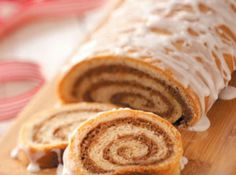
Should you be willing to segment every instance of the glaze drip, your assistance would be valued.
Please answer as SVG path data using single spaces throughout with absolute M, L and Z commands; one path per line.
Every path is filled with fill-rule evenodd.
M 22 126 L 19 137 L 19 142 L 16 151 L 14 150 L 12 151 L 12 155 L 19 160 L 25 162 L 28 166 L 30 171 L 34 171 L 38 167 L 41 169 L 54 168 L 58 166 L 63 163 L 62 158 L 65 148 L 67 147 L 69 138 L 71 134 L 81 123 L 100 112 L 113 109 L 116 106 L 111 105 L 91 103 L 81 103 L 79 104 L 65 105 L 60 108 L 56 108 L 52 110 L 46 111 L 36 114 L 29 122 Z
M 229 86 L 227 87 L 221 91 L 220 95 L 219 96 L 220 99 L 224 100 L 228 100 L 235 99 L 236 97 L 236 88 L 232 86 Z
M 156 0 L 137 1 L 133 0 L 125 0 L 122 4 L 111 16 L 98 31 L 95 32 L 90 38 L 72 58 L 71 65 L 77 64 L 81 59 L 91 60 L 91 64 L 87 65 L 88 69 L 96 68 L 96 58 L 107 56 L 104 65 L 110 66 L 107 62 L 113 58 L 120 59 L 117 64 L 129 65 L 125 58 L 131 58 L 135 61 L 139 61 L 161 70 L 170 74 L 173 79 L 181 84 L 184 88 L 193 90 L 199 101 L 200 114 L 194 111 L 197 116 L 197 120 L 204 117 L 213 104 L 218 98 L 220 92 L 227 86 L 231 78 L 231 73 L 235 70 L 236 46 L 236 39 L 235 35 L 236 31 L 235 14 L 235 0 L 211 0 L 207 1 L 201 0 L 185 0 L 181 1 L 173 0 L 160 1 L 156 4 Z M 112 77 L 112 72 L 110 77 L 107 75 L 101 78 L 106 81 L 113 78 L 117 81 L 116 77 Z M 71 87 L 72 91 L 77 91 L 78 86 L 72 86 Z M 144 70 L 144 66 L 140 66 L 138 70 Z M 83 70 L 75 75 L 84 73 Z M 153 104 L 146 101 L 146 105 Z M 143 79 L 139 79 L 141 85 Z M 176 120 L 180 119 L 180 114 Z M 188 105 L 191 100 L 186 102 Z M 124 104 L 124 99 L 121 103 Z

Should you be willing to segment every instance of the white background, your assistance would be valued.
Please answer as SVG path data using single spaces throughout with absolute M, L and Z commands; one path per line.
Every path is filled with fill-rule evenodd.
M 85 17 L 81 18 L 75 17 L 71 18 L 43 20 L 34 21 L 34 22 L 20 27 L 16 30 L 3 38 L 0 38 L 0 61 L 4 59 L 19 60 L 29 60 L 37 63 L 41 65 L 43 76 L 48 80 L 52 79 L 55 75 L 61 68 L 65 61 L 69 57 L 73 50 L 77 48 L 84 35 L 92 28 L 93 24 L 99 15 L 94 15 L 90 14 Z M 0 136 L 5 132 L 14 119 L 7 121 L 0 121 Z M 4 86 L 4 91 L 6 91 Z

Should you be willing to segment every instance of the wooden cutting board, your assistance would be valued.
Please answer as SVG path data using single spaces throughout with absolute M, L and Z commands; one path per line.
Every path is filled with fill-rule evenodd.
M 208 115 L 212 124 L 209 130 L 204 132 L 198 133 L 186 131 L 181 131 L 183 138 L 184 148 L 185 152 L 184 155 L 188 158 L 189 162 L 181 174 L 186 175 L 236 175 L 236 99 L 229 101 L 224 101 L 218 100 L 214 105 Z M 10 156 L 10 152 L 16 145 L 18 132 L 22 124 L 37 112 L 52 107 L 59 102 L 56 96 L 56 80 L 46 85 L 45 86 L 22 112 L 5 136 L 0 140 L 0 175 L 56 175 L 56 169 L 47 170 L 37 173 L 32 174 L 26 171 L 26 167 L 16 160 L 12 159 Z M 236 73 L 234 73 L 231 84 L 236 85 Z

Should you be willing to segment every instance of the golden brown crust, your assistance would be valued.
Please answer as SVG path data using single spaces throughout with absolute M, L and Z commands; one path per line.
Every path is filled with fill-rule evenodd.
M 234 27 L 233 22 L 233 13 L 230 9 L 230 2 L 217 1 L 216 3 L 206 2 L 174 2 L 169 0 L 157 3 L 152 0 L 135 2 L 134 0 L 127 0 L 122 3 L 107 20 L 88 40 L 78 51 L 72 58 L 72 66 L 62 78 L 58 86 L 58 93 L 61 99 L 64 103 L 68 103 L 82 101 L 96 101 L 109 103 L 146 111 L 153 112 L 167 119 L 171 122 L 183 126 L 191 126 L 197 123 L 201 117 L 205 115 L 217 98 L 221 90 L 228 85 L 232 71 L 236 69 L 235 56 L 232 51 L 236 48 Z M 136 8 L 140 13 L 133 13 L 132 8 Z M 227 15 L 220 15 L 225 12 Z M 165 83 L 159 83 L 164 80 Z
M 108 104 L 88 103 L 81 103 L 77 104 L 74 104 L 62 106 L 61 107 L 39 113 L 34 116 L 21 128 L 19 136 L 18 145 L 19 152 L 17 158 L 24 164 L 35 163 L 39 165 L 41 169 L 55 167 L 61 162 L 63 154 L 68 142 L 68 137 L 70 133 L 84 121 L 100 112 L 110 110 L 116 107 L 116 106 Z
M 193 114 L 192 119 L 187 122 L 185 126 L 191 126 L 198 121 L 201 116 L 201 109 L 199 99 L 196 93 L 190 88 L 186 88 L 180 83 L 174 79 L 172 74 L 168 71 L 164 71 L 157 67 L 142 60 L 130 58 L 128 57 L 122 57 L 122 58 L 114 56 L 108 55 L 98 55 L 100 56 L 95 56 L 82 61 L 79 63 L 74 65 L 66 74 L 61 77 L 61 80 L 58 85 L 58 94 L 63 103 L 73 103 L 78 102 L 78 99 L 77 99 L 71 95 L 71 87 L 67 86 L 71 83 L 68 82 L 74 82 L 74 78 L 78 72 L 78 70 L 82 70 L 85 69 L 89 66 L 88 65 L 96 64 L 96 62 L 98 62 L 102 61 L 106 62 L 110 60 L 114 61 L 117 60 L 122 60 L 136 64 L 150 70 L 150 72 L 154 72 L 156 75 L 164 77 L 172 84 L 177 87 L 184 96 L 191 107 L 193 111 Z
M 180 160 L 182 157 L 183 151 L 181 137 L 180 133 L 170 123 L 156 115 L 150 113 L 127 109 L 119 109 L 102 113 L 82 124 L 74 133 L 64 155 L 64 168 L 66 172 L 76 175 L 99 174 L 109 175 L 114 174 L 120 175 L 125 174 L 148 174 L 150 175 L 155 174 L 176 175 L 180 174 Z M 139 149 L 139 138 L 135 144 L 135 140 L 118 141 L 121 139 L 136 133 L 136 134 L 141 133 L 147 137 L 158 140 L 160 136 L 153 138 L 154 135 L 149 135 L 149 130 L 155 126 L 158 126 L 160 134 L 165 138 L 169 138 L 169 142 L 163 142 L 160 140 L 155 144 L 158 144 L 158 151 L 165 151 L 165 149 L 172 150 L 167 158 L 161 161 L 153 161 L 157 163 L 148 163 L 152 158 L 159 159 L 158 157 L 150 155 L 144 162 L 141 157 L 137 160 L 134 158 L 138 155 L 142 155 L 144 153 L 135 152 L 135 149 Z M 100 144 L 108 145 L 107 139 L 115 137 L 117 142 L 113 143 L 113 147 L 109 148 L 113 156 L 117 161 L 119 158 L 119 152 L 116 158 L 115 158 L 116 152 L 112 149 L 116 148 L 119 150 L 128 146 L 125 153 L 130 156 L 126 161 L 132 161 L 127 165 L 123 162 L 113 162 L 106 158 L 103 145 Z M 86 146 L 86 150 L 88 150 L 90 159 L 93 160 L 97 167 L 102 165 L 102 167 L 93 168 L 92 164 L 88 163 L 83 150 L 83 144 L 90 144 L 91 134 L 96 131 L 94 129 L 99 129 L 93 137 L 91 144 Z M 135 122 L 144 120 L 145 124 L 140 126 L 140 131 L 135 131 L 137 126 Z M 167 144 L 170 148 L 160 146 L 163 144 Z M 119 125 L 120 120 L 124 122 L 124 125 Z M 112 127 L 112 133 L 109 129 L 109 123 Z M 127 124 L 127 129 L 120 130 L 119 128 L 126 127 Z M 150 128 L 145 131 L 141 128 L 146 128 L 144 127 Z M 145 150 L 145 144 L 143 144 L 144 147 L 139 150 Z M 125 122 L 127 118 L 129 118 L 129 123 Z M 103 130 L 103 126 L 107 131 Z M 114 134 L 118 134 L 118 138 Z M 157 155 L 160 153 L 152 153 Z M 101 131 L 104 132 L 101 136 Z M 132 125 L 131 129 L 128 127 Z M 141 162 L 139 164 L 135 161 Z M 95 151 L 97 153 L 93 155 Z M 124 155 L 120 155 L 120 158 Z M 114 169 L 111 167 L 117 167 Z M 118 129 L 118 133 L 116 133 Z

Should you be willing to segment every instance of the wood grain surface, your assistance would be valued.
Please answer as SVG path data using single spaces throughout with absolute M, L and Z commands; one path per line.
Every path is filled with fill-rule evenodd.
M 229 101 L 224 101 L 218 100 L 211 109 L 208 114 L 212 124 L 209 130 L 199 133 L 181 130 L 184 146 L 185 153 L 184 154 L 189 160 L 188 164 L 182 172 L 182 175 L 236 175 L 236 99 Z M 16 146 L 18 134 L 21 126 L 36 113 L 46 109 L 53 108 L 59 101 L 56 95 L 56 84 L 57 80 L 55 79 L 54 81 L 50 82 L 41 89 L 41 90 L 24 110 L 23 110 L 7 133 L 0 139 L 0 175 L 56 175 L 56 169 L 52 169 L 44 170 L 38 173 L 30 173 L 26 171 L 26 166 L 20 162 L 11 158 L 10 155 L 11 150 Z M 112 12 L 114 8 L 118 7 L 122 0 L 112 0 L 104 7 L 105 11 L 101 18 L 90 32 L 92 33 L 101 27 Z M 236 71 L 231 82 L 236 87 Z M 90 34 L 88 33 L 80 44 L 86 41 L 90 38 Z M 70 57 L 76 54 L 76 50 L 72 53 Z
M 183 138 L 184 148 L 185 152 L 184 155 L 188 158 L 189 162 L 181 174 L 186 175 L 236 175 L 236 99 L 227 101 L 218 100 L 214 105 L 208 114 L 212 124 L 210 128 L 207 131 L 198 133 L 184 130 L 181 131 Z M 36 113 L 42 110 L 53 107 L 58 101 L 55 92 L 56 85 L 55 80 L 44 87 L 30 103 L 19 116 L 6 135 L 0 140 L 0 175 L 56 175 L 55 169 L 45 170 L 39 173 L 34 173 L 32 174 L 26 171 L 26 167 L 18 161 L 11 158 L 10 155 L 10 151 L 16 146 L 18 133 L 21 125 Z M 234 73 L 232 82 L 230 83 L 236 85 L 236 73 Z
M 182 175 L 236 175 L 236 99 L 227 101 L 218 100 L 211 109 L 208 114 L 211 123 L 211 127 L 207 131 L 198 133 L 184 130 L 181 130 L 185 153 L 184 154 L 188 159 L 189 161 L 182 173 Z M 16 146 L 19 130 L 23 123 L 24 123 L 36 113 L 45 109 L 51 108 L 60 101 L 56 98 L 56 84 L 57 80 L 54 80 L 43 87 L 41 90 L 24 110 L 23 110 L 7 133 L 0 139 L 0 175 L 56 175 L 56 169 L 44 170 L 38 173 L 30 173 L 26 171 L 26 166 L 20 162 L 11 158 L 10 155 L 11 150 Z M 236 87 L 236 71 L 231 82 Z

